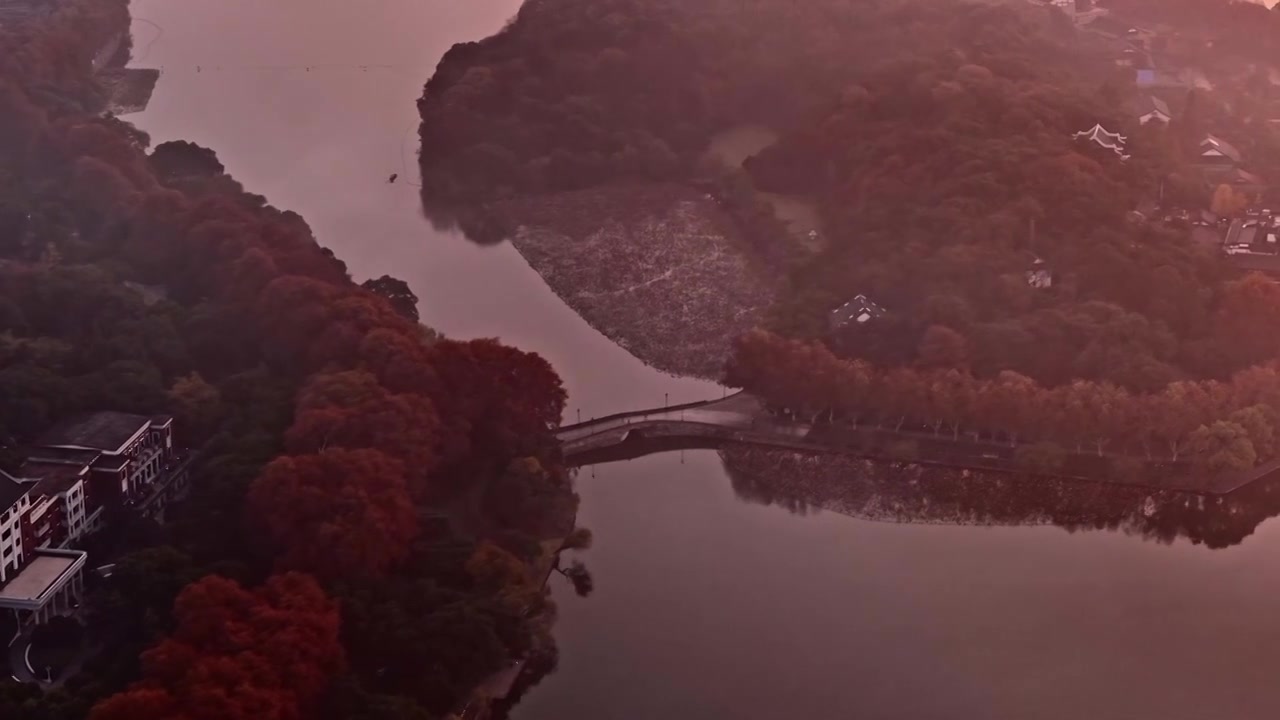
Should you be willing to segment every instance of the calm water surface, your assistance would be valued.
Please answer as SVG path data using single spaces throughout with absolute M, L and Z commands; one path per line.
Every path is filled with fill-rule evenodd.
M 1072 534 L 1056 528 L 982 528 L 874 523 L 821 512 L 803 516 L 739 499 L 714 451 L 688 451 L 583 470 L 581 522 L 595 530 L 596 546 L 585 556 L 596 577 L 596 593 L 582 600 L 557 584 L 561 668 L 531 691 L 514 713 L 517 720 L 877 718 L 915 720 L 970 718 L 1160 719 L 1273 718 L 1280 712 L 1280 526 L 1269 521 L 1237 547 L 1217 552 L 1182 541 L 1165 546 L 1106 531 Z M 407 280 L 422 299 L 423 321 L 456 337 L 494 336 L 547 356 L 566 380 L 572 418 L 579 407 L 585 417 L 636 407 L 717 396 L 719 387 L 653 372 L 590 328 L 555 297 L 508 244 L 481 248 L 424 221 L 415 188 L 416 98 L 439 58 L 450 45 L 495 33 L 517 8 L 519 0 L 134 0 L 136 65 L 164 68 L 151 108 L 130 118 L 158 142 L 182 137 L 216 149 L 223 162 L 249 189 L 305 216 L 321 241 L 346 261 L 357 279 L 389 273 Z

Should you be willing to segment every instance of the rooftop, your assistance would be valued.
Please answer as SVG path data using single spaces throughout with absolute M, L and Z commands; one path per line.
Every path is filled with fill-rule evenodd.
M 1205 153 L 1214 152 L 1239 163 L 1242 157 L 1239 151 L 1229 143 L 1211 134 L 1205 137 L 1200 144 Z
M 33 496 L 39 495 L 54 496 L 67 491 L 77 483 L 82 481 L 82 477 L 77 473 L 64 473 L 62 474 L 46 475 L 30 490 Z
M 27 453 L 28 463 L 51 464 L 59 464 L 82 467 L 91 463 L 101 455 L 101 451 L 88 449 L 38 447 L 32 449 Z
M 78 551 L 38 551 L 31 562 L 16 576 L 0 588 L 0 606 L 38 606 L 52 592 L 84 562 L 85 553 Z
M 58 424 L 40 437 L 38 444 L 45 446 L 95 449 L 103 452 L 118 453 L 136 436 L 150 424 L 151 418 L 142 415 L 105 411 L 70 418 Z
M 1113 152 L 1122 159 L 1128 158 L 1124 151 L 1127 138 L 1117 133 L 1109 132 L 1098 123 L 1091 129 L 1075 133 L 1072 138 L 1086 140 Z
M 1162 99 L 1152 95 L 1148 95 L 1143 106 L 1143 113 L 1154 111 L 1159 113 L 1167 117 L 1172 117 L 1169 107 Z
M 24 485 L 14 481 L 4 474 L 0 474 L 0 512 L 6 511 L 24 495 L 26 494 L 28 488 Z
M 830 312 L 830 322 L 837 327 L 844 327 L 855 323 L 860 324 L 885 315 L 884 309 L 868 299 L 865 295 L 859 294 L 849 301 Z

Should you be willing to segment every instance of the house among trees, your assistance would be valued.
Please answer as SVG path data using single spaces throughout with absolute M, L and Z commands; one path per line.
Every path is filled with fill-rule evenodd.
M 0 609 L 12 610 L 18 622 L 41 622 L 66 611 L 82 589 L 81 573 L 87 554 L 69 548 L 80 538 L 103 527 L 107 507 L 130 507 L 152 516 L 163 510 L 163 502 L 185 485 L 186 463 L 175 464 L 171 416 L 151 417 L 113 412 L 101 412 L 70 418 L 42 435 L 23 463 L 12 473 L 0 470 L 0 588 Z
M 861 325 L 884 316 L 887 312 L 878 305 L 868 299 L 865 295 L 859 294 L 844 304 L 829 313 L 829 322 L 831 330 L 841 330 L 849 327 Z
M 1106 130 L 1098 123 L 1092 129 L 1074 133 L 1073 138 L 1086 141 L 1114 154 L 1122 160 L 1127 160 L 1130 156 L 1125 153 L 1125 145 L 1127 138 L 1117 133 L 1112 133 Z
M 1027 284 L 1031 287 L 1037 289 L 1046 289 L 1052 287 L 1053 281 L 1053 274 L 1043 259 L 1036 257 L 1029 268 L 1025 273 Z
M 1168 106 L 1164 101 L 1159 98 L 1152 95 L 1143 96 L 1139 110 L 1138 120 L 1141 125 L 1145 125 L 1150 122 L 1156 121 L 1168 124 L 1173 117 Z
M 1232 222 L 1224 242 L 1224 251 L 1229 256 L 1247 255 L 1257 255 L 1272 256 L 1280 254 L 1280 218 L 1267 215 L 1236 219 Z
M 1207 165 L 1234 165 L 1242 162 L 1242 155 L 1236 148 L 1229 143 L 1209 133 L 1199 144 L 1199 151 L 1197 157 L 1199 163 Z

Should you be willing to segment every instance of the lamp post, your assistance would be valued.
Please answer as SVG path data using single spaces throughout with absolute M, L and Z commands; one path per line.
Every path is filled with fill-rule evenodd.
M 669 393 L 664 393 L 664 409 L 668 408 L 669 402 Z

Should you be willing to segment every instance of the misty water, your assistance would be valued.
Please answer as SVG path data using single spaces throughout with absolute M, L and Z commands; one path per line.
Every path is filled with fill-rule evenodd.
M 1192 720 L 1273 717 L 1280 709 L 1280 571 L 1280 525 L 1268 520 L 1239 545 L 1217 552 L 1181 539 L 1165 545 L 1116 532 L 1067 532 L 1057 527 L 979 527 L 871 522 L 826 512 L 799 514 L 741 499 L 714 451 L 686 451 L 581 470 L 582 520 L 597 540 L 585 557 L 596 578 L 596 592 L 582 600 L 555 578 L 561 664 L 513 710 L 516 720 L 860 718 L 1059 718 Z M 719 396 L 720 387 L 651 370 L 590 328 L 555 296 L 509 244 L 481 247 L 425 221 L 415 187 L 416 97 L 447 47 L 497 32 L 518 7 L 518 0 L 183 0 L 134 0 L 135 65 L 164 70 L 149 110 L 128 118 L 158 141 L 183 138 L 214 148 L 232 175 L 277 206 L 301 213 L 358 280 L 387 273 L 406 279 L 420 297 L 423 321 L 454 337 L 494 337 L 544 355 L 557 367 L 570 393 L 569 418 Z

